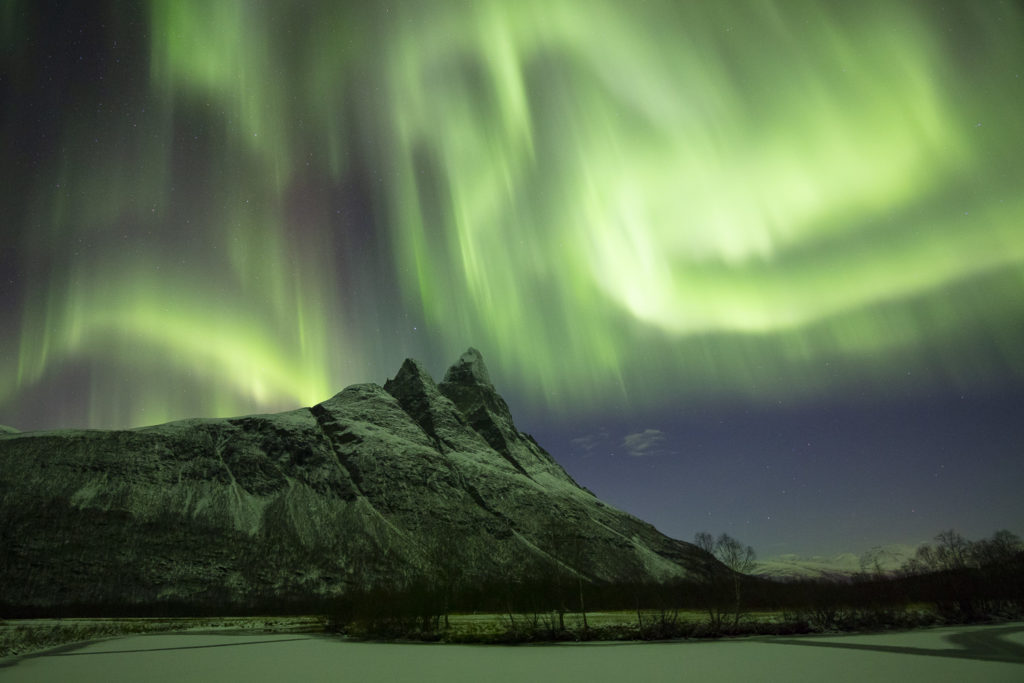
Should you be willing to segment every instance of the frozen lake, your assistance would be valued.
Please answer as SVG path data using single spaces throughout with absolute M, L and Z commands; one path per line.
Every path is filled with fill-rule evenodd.
M 301 634 L 159 634 L 122 637 L 0 662 L 0 681 L 74 681 L 78 683 L 132 681 L 162 682 L 203 681 L 384 681 L 447 682 L 600 681 L 831 681 L 947 681 L 961 683 L 965 681 L 1024 681 L 1024 624 L 946 628 L 896 634 L 770 638 L 662 643 L 607 643 L 534 646 L 479 646 L 354 643 L 325 636 Z

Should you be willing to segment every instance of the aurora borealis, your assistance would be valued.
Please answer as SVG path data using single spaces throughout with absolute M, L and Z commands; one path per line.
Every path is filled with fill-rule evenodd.
M 58 4 L 7 0 L 0 9 L 3 162 L 0 422 L 22 429 L 137 426 L 185 417 L 271 412 L 319 402 L 352 382 L 383 382 L 410 355 L 438 373 L 469 344 L 480 348 L 518 419 L 581 481 L 625 508 L 645 495 L 601 488 L 610 469 L 620 481 L 645 476 L 621 463 L 593 474 L 567 445 L 608 428 L 612 447 L 649 429 L 670 435 L 657 456 L 665 467 L 694 451 L 682 426 L 780 410 L 780 428 L 801 442 L 839 405 L 870 433 L 869 409 L 947 425 L 977 424 L 978 408 L 944 419 L 933 412 L 966 396 L 988 406 L 1024 392 L 1024 12 L 1014 2 L 651 2 L 511 0 L 361 2 L 173 0 Z M 1022 434 L 1009 410 L 972 457 L 995 468 L 971 490 L 991 500 L 988 481 L 1024 485 L 1023 466 L 1005 464 Z M 729 434 L 729 453 L 745 449 L 755 489 L 764 439 Z M 664 526 L 677 508 L 641 513 L 669 533 L 689 533 Z M 884 443 L 879 434 L 844 432 L 844 442 Z M 778 539 L 784 532 L 739 531 L 743 540 Z M 943 443 L 969 442 L 961 429 Z M 959 522 L 921 523 L 925 531 Z

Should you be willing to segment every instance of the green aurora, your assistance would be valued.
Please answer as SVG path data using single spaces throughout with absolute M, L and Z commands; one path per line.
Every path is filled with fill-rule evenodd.
M 32 174 L 6 161 L 5 176 L 25 176 L 5 191 L 5 240 L 19 276 L 8 281 L 12 313 L 0 334 L 0 422 L 30 422 L 26 398 L 59 390 L 67 376 L 79 386 L 46 416 L 48 426 L 133 426 L 189 416 L 221 416 L 310 406 L 355 381 L 383 381 L 407 354 L 440 364 L 471 344 L 483 349 L 502 389 L 555 412 L 708 398 L 800 403 L 835 390 L 882 396 L 889 392 L 981 389 L 1024 377 L 1024 13 L 1010 2 L 648 2 L 517 0 L 370 3 L 156 0 L 143 6 L 112 2 L 96 48 L 82 48 L 95 80 L 65 84 L 60 102 L 42 101 L 46 58 L 31 38 L 47 29 L 25 2 L 8 2 L 0 15 L 5 91 L 3 139 L 10 150 L 43 106 L 56 138 L 31 143 Z

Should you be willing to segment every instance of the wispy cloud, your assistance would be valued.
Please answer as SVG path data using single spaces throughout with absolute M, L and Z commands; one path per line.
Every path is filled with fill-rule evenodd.
M 581 453 L 585 457 L 592 455 L 599 449 L 603 447 L 607 448 L 610 438 L 606 429 L 599 432 L 588 434 L 572 439 L 571 442 L 573 449 Z
M 623 438 L 622 446 L 629 455 L 635 457 L 642 457 L 658 455 L 668 452 L 664 447 L 666 440 L 664 433 L 660 430 L 654 429 L 647 429 L 642 432 L 630 434 Z

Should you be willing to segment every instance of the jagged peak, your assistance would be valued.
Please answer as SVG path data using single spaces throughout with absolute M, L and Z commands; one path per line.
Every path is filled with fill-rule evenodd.
M 429 385 L 434 385 L 435 383 L 432 377 L 426 370 L 421 362 L 412 358 L 407 357 L 393 379 L 389 380 L 385 385 L 385 389 L 391 383 L 403 384 L 413 379 L 418 379 Z
M 494 389 L 481 353 L 476 349 L 472 347 L 462 354 L 457 362 L 448 369 L 444 377 L 444 382 L 463 385 L 480 385 Z

